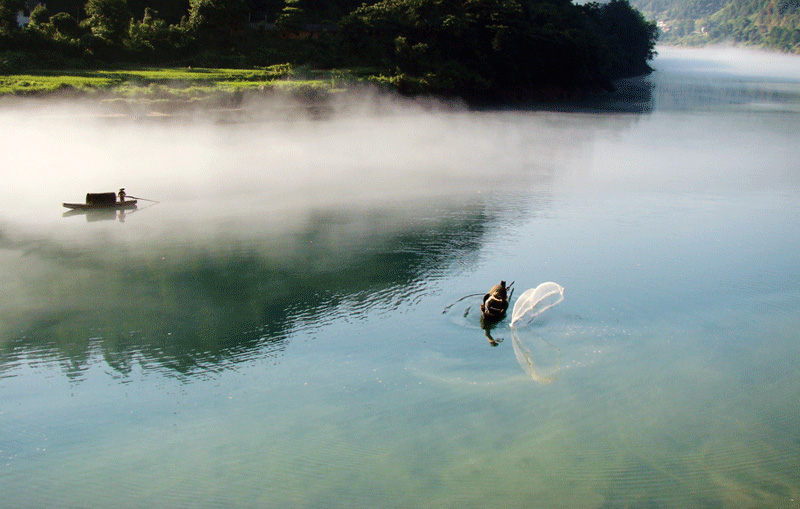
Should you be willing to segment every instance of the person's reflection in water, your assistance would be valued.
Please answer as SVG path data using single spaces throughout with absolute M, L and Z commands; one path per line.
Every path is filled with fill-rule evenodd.
M 481 328 L 483 329 L 484 333 L 490 344 L 490 345 L 494 347 L 499 345 L 503 340 L 503 338 L 495 339 L 492 335 L 492 330 L 497 326 L 499 322 L 492 320 L 487 320 L 481 317 Z
M 491 346 L 498 346 L 503 340 L 503 338 L 495 339 L 492 335 L 492 330 L 500 324 L 505 316 L 505 313 L 501 314 L 494 318 L 487 317 L 485 313 L 481 312 L 480 321 L 480 326 L 489 342 Z M 467 295 L 446 306 L 442 312 L 443 314 L 446 313 L 457 304 L 467 299 L 471 299 L 482 294 L 476 293 Z M 463 319 L 467 320 L 471 322 L 470 314 L 476 308 L 475 303 L 471 303 L 463 312 Z M 482 304 L 476 307 L 480 308 L 484 305 Z M 488 299 L 484 296 L 484 302 Z
M 125 216 L 126 214 L 124 209 L 120 209 L 118 213 L 118 218 L 121 223 L 124 223 L 125 221 Z

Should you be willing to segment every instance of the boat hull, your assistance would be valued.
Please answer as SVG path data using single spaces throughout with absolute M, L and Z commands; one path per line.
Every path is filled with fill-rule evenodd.
M 137 208 L 137 200 L 129 200 L 131 201 L 117 202 L 113 204 L 98 204 L 76 203 L 63 203 L 62 205 L 66 208 L 74 210 L 125 210 Z

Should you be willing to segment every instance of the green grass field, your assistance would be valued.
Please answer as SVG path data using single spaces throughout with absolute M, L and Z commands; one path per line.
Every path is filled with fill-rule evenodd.
M 348 84 L 358 80 L 357 73 L 349 71 L 321 71 L 304 68 L 294 68 L 287 64 L 260 69 L 151 68 L 124 70 L 58 71 L 37 71 L 24 74 L 0 75 L 0 95 L 24 95 L 43 94 L 69 90 L 87 93 L 106 93 L 116 97 L 142 99 L 184 99 L 213 94 L 247 91 L 282 90 L 290 92 L 300 89 L 333 92 L 340 91 L 347 88 Z

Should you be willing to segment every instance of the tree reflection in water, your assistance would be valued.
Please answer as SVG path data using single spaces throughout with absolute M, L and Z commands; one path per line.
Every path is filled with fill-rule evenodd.
M 478 211 L 418 227 L 403 227 L 373 239 L 358 239 L 369 248 L 356 253 L 339 253 L 326 242 L 343 223 L 356 220 L 340 213 L 317 217 L 305 230 L 297 232 L 292 257 L 272 257 L 264 246 L 225 241 L 226 245 L 157 245 L 143 253 L 129 253 L 126 246 L 100 238 L 75 247 L 49 238 L 31 238 L 3 235 L 0 240 L 4 251 L 21 255 L 3 258 L 4 272 L 11 273 L 23 262 L 29 268 L 14 287 L 18 303 L 0 324 L 5 341 L 0 344 L 0 372 L 27 361 L 58 361 L 69 376 L 78 380 L 94 356 L 100 356 L 119 374 L 126 377 L 136 365 L 181 377 L 202 375 L 225 369 L 252 356 L 275 356 L 285 349 L 288 336 L 299 330 L 312 329 L 338 313 L 345 303 L 351 318 L 359 319 L 375 308 L 391 308 L 425 290 L 424 286 L 412 283 L 432 277 L 447 264 L 480 249 L 489 217 Z

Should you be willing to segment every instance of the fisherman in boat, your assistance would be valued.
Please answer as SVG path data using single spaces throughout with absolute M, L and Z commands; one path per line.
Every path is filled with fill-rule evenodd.
M 504 316 L 509 304 L 509 297 L 505 281 L 501 281 L 500 284 L 493 286 L 484 296 L 480 307 L 483 320 L 499 320 Z
M 122 188 L 118 191 L 119 202 L 121 203 L 125 202 L 126 194 L 125 190 L 126 189 Z

